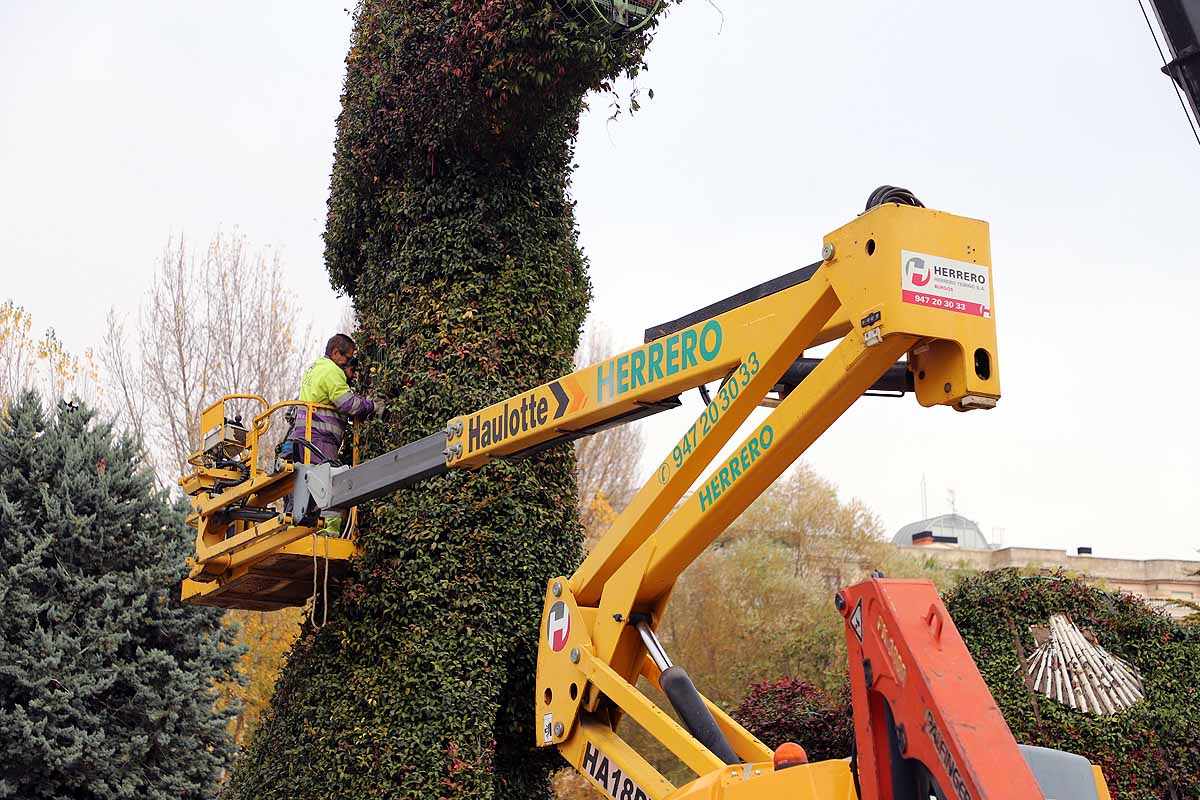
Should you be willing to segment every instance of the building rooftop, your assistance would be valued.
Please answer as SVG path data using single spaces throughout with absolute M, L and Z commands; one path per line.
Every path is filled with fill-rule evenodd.
M 1060 571 L 1081 575 L 1108 591 L 1127 592 L 1141 597 L 1175 617 L 1182 618 L 1194 613 L 1200 596 L 1200 561 L 1161 559 L 1142 560 L 1073 555 L 1061 550 L 1037 548 L 1007 547 L 979 549 L 927 545 L 918 549 L 922 557 L 931 558 L 950 567 L 984 571 L 1015 567 L 1034 574 L 1054 574 Z

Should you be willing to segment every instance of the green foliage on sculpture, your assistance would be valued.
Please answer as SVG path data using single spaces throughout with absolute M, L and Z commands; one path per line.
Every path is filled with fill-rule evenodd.
M 968 578 L 943 598 L 1017 741 L 1079 753 L 1102 767 L 1114 800 L 1152 800 L 1200 796 L 1200 630 L 1183 626 L 1133 596 L 1105 592 L 1066 576 L 1026 576 L 1015 570 L 1000 570 Z M 1144 680 L 1145 700 L 1115 715 L 1091 715 L 1033 693 L 1026 685 L 1022 663 L 1037 647 L 1031 627 L 1047 625 L 1051 614 L 1066 614 L 1078 628 L 1092 632 L 1099 646 L 1136 667 Z
M 132 440 L 118 437 L 87 408 L 60 403 L 48 412 L 33 393 L 24 393 L 0 415 L 0 689 L 0 796 L 37 800 L 68 797 L 196 800 L 210 796 L 234 752 L 226 727 L 234 709 L 217 712 L 215 683 L 232 679 L 239 654 L 218 610 L 180 605 L 177 597 L 192 539 L 182 511 L 158 488 Z
M 368 427 L 367 457 L 441 430 L 447 420 L 569 372 L 590 295 L 585 261 L 577 245 L 572 201 L 566 195 L 583 95 L 640 66 L 646 33 L 614 37 L 608 27 L 559 14 L 557 0 L 375 0 L 359 4 L 347 71 L 325 237 L 327 266 L 335 286 L 352 294 L 358 312 L 360 349 L 369 367 L 367 391 L 387 404 L 384 419 Z M 306 630 L 288 661 L 270 711 L 233 777 L 228 795 L 237 798 L 409 797 L 534 798 L 546 796 L 548 770 L 562 766 L 556 751 L 534 751 L 533 684 L 539 620 L 546 579 L 571 572 L 581 555 L 570 447 L 519 461 L 496 463 L 474 473 L 454 472 L 364 507 L 360 536 L 365 549 L 322 631 Z
M 565 193 L 575 132 L 585 92 L 610 89 L 615 77 L 639 72 L 649 31 L 615 36 L 609 26 L 580 15 L 562 13 L 574 0 L 371 0 L 358 5 L 338 134 L 326 232 L 326 262 L 335 287 L 356 294 L 361 282 L 368 293 L 392 294 L 401 286 L 430 283 L 438 279 L 491 272 L 487 264 L 474 264 L 480 253 L 503 257 L 513 244 L 556 240 L 573 219 Z M 410 224 L 415 221 L 440 223 L 428 231 Z M 404 259 L 396 248 L 420 254 L 418 259 Z
M 849 757 L 853 748 L 854 731 L 852 709 L 847 686 L 835 697 L 817 686 L 795 678 L 786 678 L 776 681 L 766 681 L 752 685 L 750 693 L 733 714 L 734 718 L 770 748 L 774 749 L 786 742 L 793 742 L 804 747 L 810 762 Z

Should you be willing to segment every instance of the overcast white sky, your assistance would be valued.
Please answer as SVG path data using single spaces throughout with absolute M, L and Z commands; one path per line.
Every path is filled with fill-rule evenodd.
M 921 516 L 921 475 L 926 478 L 930 514 L 948 510 L 947 490 L 955 491 L 958 510 L 1009 544 L 1067 548 L 1091 544 L 1099 555 L 1193 558 L 1200 543 L 1200 384 L 1196 364 L 1200 155 L 1134 0 L 1046 3 L 717 1 L 725 18 L 703 0 L 688 0 L 663 25 L 641 85 L 656 92 L 636 116 L 609 123 L 608 97 L 595 97 L 580 136 L 574 192 L 595 288 L 593 311 L 623 348 L 640 344 L 642 329 L 817 259 L 823 234 L 855 216 L 870 190 L 883 183 L 907 186 L 931 206 L 991 222 L 1003 400 L 988 414 L 921 409 L 914 400 L 863 400 L 807 453 L 821 473 L 878 511 L 890 531 Z M 109 307 L 133 314 L 164 241 L 174 231 L 205 242 L 217 228 L 238 228 L 257 244 L 281 249 L 305 307 L 323 330 L 339 316 L 322 264 L 321 235 L 350 19 L 342 4 L 277 2 L 0 4 L 0 300 L 11 296 L 78 350 L 97 343 Z M 700 406 L 690 397 L 689 409 L 647 421 L 649 469 L 673 444 Z

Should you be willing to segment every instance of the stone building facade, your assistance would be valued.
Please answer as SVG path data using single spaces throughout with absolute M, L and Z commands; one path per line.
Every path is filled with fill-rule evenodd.
M 1184 603 L 1200 604 L 1200 561 L 1160 559 L 1141 560 L 1099 557 L 1090 554 L 1087 548 L 1080 548 L 1075 555 L 1062 550 L 1022 547 L 997 547 L 988 542 L 976 523 L 958 514 L 946 514 L 906 525 L 893 538 L 894 544 L 907 550 L 919 550 L 920 554 L 951 566 L 962 566 L 982 570 L 1016 567 L 1050 573 L 1059 569 L 1084 576 L 1106 590 L 1132 593 L 1146 599 L 1176 617 L 1183 617 L 1195 612 Z

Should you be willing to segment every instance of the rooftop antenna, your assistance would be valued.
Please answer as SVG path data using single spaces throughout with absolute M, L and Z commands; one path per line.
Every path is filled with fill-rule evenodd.
M 948 500 L 952 514 L 957 514 L 956 499 L 956 493 L 954 489 L 947 489 Z

